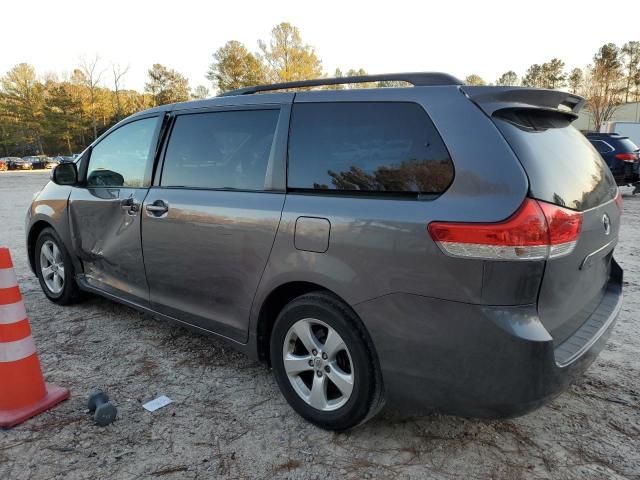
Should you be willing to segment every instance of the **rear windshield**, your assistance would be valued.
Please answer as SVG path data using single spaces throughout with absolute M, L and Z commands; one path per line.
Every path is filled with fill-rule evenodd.
M 622 148 L 624 152 L 634 152 L 638 150 L 638 146 L 632 141 L 628 138 L 623 138 L 619 140 L 620 145 Z
M 530 110 L 510 109 L 494 113 L 494 121 L 520 160 L 529 178 L 530 194 L 537 199 L 581 211 L 597 206 L 613 198 L 617 189 L 614 178 L 600 155 L 586 138 L 571 125 L 571 120 L 563 114 Z

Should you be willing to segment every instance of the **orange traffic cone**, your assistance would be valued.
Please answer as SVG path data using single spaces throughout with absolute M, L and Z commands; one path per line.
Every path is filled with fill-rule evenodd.
M 13 268 L 10 254 L 8 248 L 0 248 L 0 428 L 10 428 L 50 408 L 69 397 L 69 390 L 52 385 L 45 384 L 36 351 L 24 305 Z

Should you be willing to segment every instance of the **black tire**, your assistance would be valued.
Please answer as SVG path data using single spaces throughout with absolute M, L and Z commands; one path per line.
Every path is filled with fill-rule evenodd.
M 270 341 L 270 360 L 279 387 L 283 395 L 293 409 L 306 420 L 324 429 L 340 431 L 354 427 L 364 422 L 379 412 L 383 405 L 382 377 L 372 343 L 360 320 L 350 307 L 329 293 L 318 291 L 303 295 L 293 300 L 282 309 L 274 325 Z M 289 330 L 297 321 L 309 318 L 319 320 L 333 329 L 339 334 L 349 351 L 351 363 L 350 370 L 354 373 L 353 389 L 345 404 L 333 411 L 324 411 L 313 407 L 302 398 L 293 387 L 284 366 L 283 349 Z
M 47 298 L 53 302 L 62 305 L 66 305 L 74 303 L 81 299 L 81 292 L 75 281 L 75 272 L 71 258 L 61 239 L 55 231 L 51 228 L 45 228 L 40 233 L 35 243 L 34 252 L 34 260 L 36 272 L 40 285 Z M 50 290 L 43 277 L 41 267 L 40 254 L 43 244 L 47 241 L 52 241 L 60 251 L 65 271 L 63 287 L 61 292 L 56 293 Z

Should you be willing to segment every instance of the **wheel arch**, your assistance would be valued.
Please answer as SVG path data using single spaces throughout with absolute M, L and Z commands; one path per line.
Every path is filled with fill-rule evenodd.
M 56 229 L 50 223 L 44 220 L 38 220 L 31 226 L 27 236 L 27 249 L 29 264 L 32 270 L 35 274 L 35 245 L 38 237 L 43 230 L 47 228 Z
M 270 342 L 272 330 L 279 313 L 289 302 L 302 295 L 315 291 L 325 293 L 334 297 L 350 309 L 355 317 L 360 321 L 361 326 L 368 338 L 373 351 L 374 358 L 378 361 L 378 357 L 376 349 L 371 336 L 366 326 L 360 317 L 350 304 L 340 295 L 328 288 L 317 283 L 306 281 L 291 281 L 279 285 L 271 290 L 262 303 L 259 311 L 256 329 L 256 346 L 258 359 L 263 362 L 269 364 L 270 362 Z

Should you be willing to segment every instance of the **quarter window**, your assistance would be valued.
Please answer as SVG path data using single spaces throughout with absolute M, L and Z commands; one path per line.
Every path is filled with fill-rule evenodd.
M 289 151 L 288 187 L 295 189 L 325 191 L 372 192 L 398 194 L 441 194 L 451 183 L 454 173 L 452 161 L 442 140 L 424 109 L 415 103 L 346 103 L 297 103 L 293 109 Z
M 180 115 L 176 119 L 166 151 L 161 181 L 161 185 L 167 187 L 176 187 L 218 189 L 264 190 L 267 171 L 280 110 L 273 109 L 200 113 Z
M 152 146 L 155 134 L 158 118 L 154 117 L 139 120 L 126 124 L 111 133 L 92 148 L 87 175 L 87 185 L 91 187 L 124 187 L 137 188 L 145 186 L 145 177 L 152 153 Z
M 614 149 L 607 143 L 603 141 L 597 140 L 593 140 L 592 143 L 596 149 L 599 153 L 608 153 L 613 151 Z

